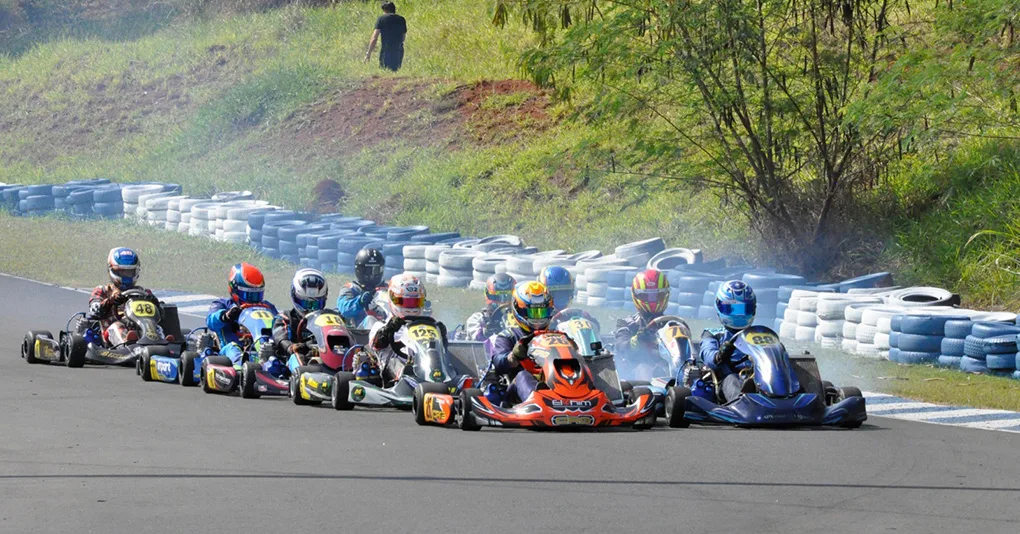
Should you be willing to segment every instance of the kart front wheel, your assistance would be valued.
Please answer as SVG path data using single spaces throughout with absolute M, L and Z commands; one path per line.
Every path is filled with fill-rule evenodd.
M 412 402 L 412 410 L 416 423 L 422 426 L 430 424 L 425 418 L 424 399 L 425 395 L 429 393 L 438 394 L 447 394 L 448 390 L 446 385 L 441 383 L 423 382 L 417 385 L 414 391 Z
M 64 352 L 65 363 L 67 367 L 76 368 L 84 367 L 86 362 L 87 344 L 86 340 L 82 335 L 75 333 L 68 333 L 64 338 L 64 342 L 66 345 Z
M 479 431 L 481 427 L 476 420 L 472 411 L 472 405 L 471 400 L 474 398 L 481 398 L 484 394 L 479 388 L 468 388 L 463 390 L 460 397 L 461 403 L 461 410 L 459 426 L 462 430 L 469 431 Z
M 665 402 L 665 414 L 669 427 L 674 428 L 684 428 L 688 427 L 690 423 L 684 418 L 687 398 L 691 395 L 691 390 L 686 387 L 671 387 L 668 392 Z
M 260 393 L 256 387 L 257 381 L 256 372 L 258 368 L 257 364 L 250 362 L 246 362 L 242 365 L 241 374 L 241 398 L 254 399 L 260 398 Z
M 340 411 L 347 411 L 354 409 L 354 404 L 349 401 L 350 385 L 351 381 L 356 379 L 353 373 L 341 371 L 334 376 L 334 381 L 331 393 L 331 404 L 334 409 Z
M 295 370 L 290 380 L 289 393 L 295 405 L 303 406 L 320 404 L 322 401 L 305 400 L 301 394 L 301 378 L 304 373 L 311 372 L 320 372 L 319 366 L 298 366 Z
M 839 393 L 839 401 L 842 401 L 852 397 L 864 397 L 860 389 L 855 387 L 843 387 L 838 389 Z M 850 421 L 840 425 L 841 427 L 850 429 L 859 428 L 863 423 L 863 421 Z
M 21 354 L 27 363 L 33 364 L 42 363 L 46 363 L 46 360 L 38 358 L 35 352 L 36 337 L 47 337 L 52 338 L 52 334 L 47 331 L 28 331 L 23 342 L 21 350 Z
M 151 372 L 151 357 L 148 350 L 144 350 L 138 361 L 137 369 L 143 381 L 148 382 L 152 381 L 153 379 Z
M 198 353 L 191 351 L 183 353 L 181 357 L 181 364 L 179 373 L 181 385 L 187 387 L 195 387 L 197 384 L 194 378 L 195 370 L 195 363 L 198 358 Z

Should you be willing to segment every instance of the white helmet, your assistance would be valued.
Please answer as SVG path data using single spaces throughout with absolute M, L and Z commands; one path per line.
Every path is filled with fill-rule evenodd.
M 393 277 L 389 283 L 388 290 L 391 310 L 394 315 L 398 317 L 420 316 L 426 314 L 426 294 L 425 287 L 418 278 L 410 274 L 401 274 Z
M 325 308 L 328 291 L 328 283 L 320 270 L 305 268 L 297 271 L 292 281 L 291 296 L 295 308 L 306 314 L 310 312 L 320 310 Z

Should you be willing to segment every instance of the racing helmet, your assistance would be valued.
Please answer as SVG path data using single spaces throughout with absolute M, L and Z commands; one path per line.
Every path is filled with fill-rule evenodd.
M 355 277 L 359 285 L 367 289 L 374 289 L 382 284 L 384 275 L 385 261 L 383 254 L 377 249 L 371 248 L 363 248 L 357 254 L 355 258 L 354 265 Z
M 548 329 L 553 312 L 552 299 L 545 285 L 536 281 L 518 283 L 514 291 L 512 306 L 512 313 L 519 326 L 526 332 Z
M 504 273 L 497 273 L 488 278 L 485 289 L 486 304 L 492 306 L 496 306 L 510 302 L 512 300 L 514 288 L 516 284 L 516 280 L 508 274 Z
M 388 294 L 393 315 L 400 317 L 420 316 L 426 314 L 426 294 L 425 287 L 416 276 L 407 273 L 393 276 L 388 287 Z
M 263 273 L 256 267 L 247 263 L 239 263 L 230 268 L 228 280 L 229 291 L 232 301 L 236 304 L 253 304 L 262 302 L 265 289 L 265 283 Z
M 650 268 L 636 274 L 631 286 L 633 303 L 638 311 L 645 315 L 653 315 L 662 314 L 667 309 L 670 292 L 669 282 L 664 272 Z
M 322 272 L 311 268 L 303 268 L 296 272 L 292 282 L 291 297 L 295 309 L 300 311 L 304 314 L 324 309 L 328 293 L 328 284 Z
M 573 281 L 570 272 L 562 266 L 550 266 L 545 268 L 539 276 L 538 281 L 545 285 L 552 298 L 553 306 L 556 310 L 562 310 L 568 308 L 573 297 L 574 289 Z
M 122 290 L 133 289 L 140 274 L 140 259 L 134 251 L 125 247 L 118 247 L 110 250 L 108 257 L 108 270 L 110 279 L 114 286 Z
M 722 283 L 716 292 L 715 305 L 719 321 L 729 330 L 739 330 L 749 327 L 753 322 L 756 310 L 756 297 L 751 287 L 739 279 Z

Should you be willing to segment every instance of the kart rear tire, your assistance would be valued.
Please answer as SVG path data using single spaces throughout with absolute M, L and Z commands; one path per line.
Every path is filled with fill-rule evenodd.
M 151 360 L 149 352 L 145 350 L 140 357 L 137 369 L 143 381 L 148 382 L 153 380 L 151 373 Z
M 633 427 L 636 430 L 645 430 L 653 428 L 656 422 L 655 411 L 653 410 L 652 415 L 639 422 L 634 424 Z M 652 395 L 651 391 L 648 387 L 642 386 L 637 386 L 632 389 L 629 396 L 629 402 L 632 403 L 638 398 L 644 395 Z
M 334 379 L 334 383 L 331 392 L 331 406 L 338 411 L 348 411 L 353 409 L 355 405 L 349 401 L 350 385 L 351 381 L 356 379 L 355 375 L 350 372 L 340 371 L 335 374 Z
M 247 399 L 258 399 L 261 395 L 256 386 L 257 381 L 256 372 L 258 368 L 257 364 L 250 362 L 246 362 L 242 365 L 240 383 L 241 397 Z
M 862 391 L 858 388 L 849 386 L 845 387 L 839 388 L 839 400 L 841 401 L 853 397 L 863 397 Z M 863 421 L 853 421 L 839 425 L 843 428 L 851 429 L 858 428 L 863 424 Z
M 822 380 L 821 385 L 822 389 L 826 406 L 830 406 L 839 400 L 837 396 L 833 396 L 829 393 L 833 391 L 838 391 L 832 383 L 833 382 Z
M 482 397 L 484 394 L 479 388 L 468 388 L 463 390 L 460 396 L 461 403 L 461 411 L 459 425 L 460 429 L 466 431 L 479 431 L 481 427 L 474 418 L 471 407 L 471 399 L 477 397 Z
M 211 389 L 207 381 L 207 373 L 208 369 L 209 357 L 207 357 L 202 363 L 200 369 L 200 376 L 199 381 L 202 388 L 203 392 L 210 394 L 215 392 L 215 390 Z
M 445 384 L 429 382 L 422 382 L 417 385 L 414 391 L 412 403 L 412 411 L 416 423 L 421 426 L 429 425 L 430 423 L 425 420 L 424 411 L 424 396 L 429 393 L 440 394 L 447 394 L 448 390 Z
M 687 397 L 691 396 L 691 390 L 686 387 L 671 387 L 668 392 L 665 402 L 665 417 L 670 428 L 687 428 L 691 424 L 684 418 Z
M 23 358 L 30 364 L 47 363 L 46 360 L 37 358 L 35 354 L 35 343 L 36 337 L 48 337 L 52 339 L 52 334 L 48 331 L 36 331 L 28 331 L 23 342 L 21 353 Z
M 193 387 L 198 385 L 194 379 L 195 363 L 199 356 L 198 353 L 192 351 L 182 352 L 181 360 L 181 364 L 179 373 L 181 385 L 187 387 Z
M 86 360 L 86 356 L 88 347 L 84 337 L 75 333 L 67 333 L 66 337 L 68 344 L 65 351 L 64 358 L 66 366 L 70 368 L 79 368 L 84 367 Z

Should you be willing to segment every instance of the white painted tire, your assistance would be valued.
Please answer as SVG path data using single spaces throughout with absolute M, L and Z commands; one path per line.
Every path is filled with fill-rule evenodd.
M 795 323 L 784 321 L 780 326 L 779 333 L 780 337 L 787 339 L 795 339 L 798 325 Z
M 845 321 L 841 320 L 822 320 L 820 317 L 816 326 L 820 334 L 821 335 L 826 338 L 843 338 L 843 330 Z
M 817 323 L 817 316 L 814 312 L 808 311 L 799 311 L 797 317 L 797 322 L 798 326 L 810 327 L 812 328 L 816 327 Z
M 873 345 L 875 337 L 877 333 L 877 328 L 872 325 L 861 324 L 857 326 L 855 339 L 861 344 L 871 344 Z
M 815 327 L 801 326 L 797 325 L 795 332 L 795 340 L 803 342 L 814 341 L 815 331 Z
M 850 338 L 843 338 L 843 339 L 840 345 L 841 350 L 848 353 L 856 354 L 857 343 L 856 339 Z

